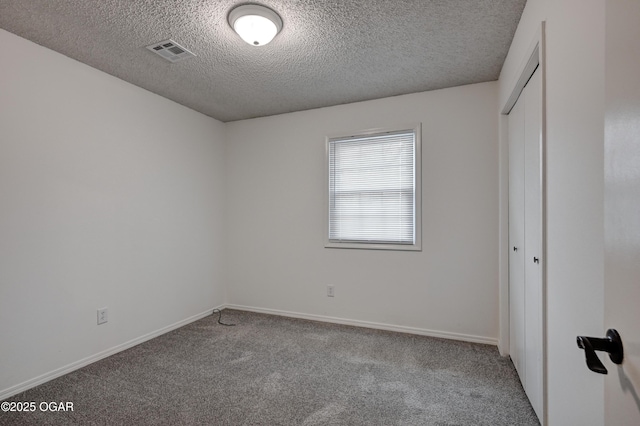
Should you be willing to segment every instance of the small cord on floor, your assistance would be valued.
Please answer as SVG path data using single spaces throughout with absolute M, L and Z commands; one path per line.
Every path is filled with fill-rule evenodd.
M 234 326 L 237 324 L 233 324 L 225 323 L 221 322 L 222 311 L 219 309 L 214 309 L 212 313 L 213 314 L 217 313 L 219 314 L 217 322 L 222 325 L 227 326 Z

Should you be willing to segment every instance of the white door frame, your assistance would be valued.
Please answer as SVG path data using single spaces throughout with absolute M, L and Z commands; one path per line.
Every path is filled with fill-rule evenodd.
M 510 95 L 504 104 L 500 105 L 499 126 L 500 131 L 499 144 L 499 192 L 500 196 L 499 207 L 499 351 L 504 356 L 509 355 L 509 223 L 509 165 L 507 116 L 515 104 L 536 67 L 540 67 L 542 84 L 541 103 L 542 107 L 541 116 L 541 161 L 542 249 L 542 292 L 543 364 L 542 368 L 543 374 L 542 382 L 543 386 L 543 416 L 540 420 L 542 425 L 547 425 L 547 293 L 546 289 L 547 275 L 546 225 L 547 221 L 546 196 L 547 192 L 546 183 L 546 63 L 545 22 L 543 21 L 526 52 L 523 60 L 518 69 L 517 79 L 510 84 Z

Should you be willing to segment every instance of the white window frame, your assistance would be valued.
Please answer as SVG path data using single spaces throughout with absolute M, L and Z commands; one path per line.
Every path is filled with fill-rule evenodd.
M 362 249 L 385 250 L 412 251 L 422 251 L 422 230 L 421 226 L 422 218 L 422 191 L 421 184 L 422 180 L 421 167 L 422 163 L 421 134 L 421 123 L 404 126 L 399 126 L 380 128 L 376 128 L 353 132 L 329 135 L 325 139 L 325 175 L 324 184 L 325 188 L 324 243 L 324 248 Z M 331 241 L 329 238 L 329 232 L 330 204 L 329 200 L 330 194 L 329 182 L 330 178 L 330 172 L 329 145 L 331 140 L 338 139 L 359 138 L 365 136 L 371 136 L 380 134 L 401 132 L 403 131 L 412 131 L 414 134 L 414 172 L 415 176 L 414 187 L 414 244 L 410 244 L 343 242 Z

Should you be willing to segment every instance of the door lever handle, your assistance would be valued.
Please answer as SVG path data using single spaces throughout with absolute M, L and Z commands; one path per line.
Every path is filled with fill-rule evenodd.
M 619 333 L 614 329 L 609 329 L 606 334 L 606 338 L 598 338 L 581 336 L 577 336 L 577 346 L 585 351 L 586 362 L 589 369 L 597 373 L 604 374 L 608 374 L 607 370 L 598 357 L 595 351 L 603 351 L 609 353 L 610 360 L 616 364 L 621 364 L 623 360 L 623 348 L 621 339 Z

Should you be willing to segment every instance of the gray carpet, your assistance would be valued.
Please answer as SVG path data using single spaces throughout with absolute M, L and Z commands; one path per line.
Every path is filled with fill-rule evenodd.
M 211 316 L 12 397 L 7 401 L 72 401 L 74 412 L 0 413 L 0 424 L 39 425 L 404 425 L 539 425 L 509 360 L 501 357 L 493 346 L 453 341 L 236 311 L 224 310 L 223 321 L 237 323 L 236 327 L 223 327 Z

